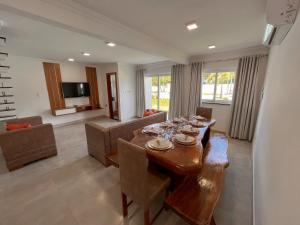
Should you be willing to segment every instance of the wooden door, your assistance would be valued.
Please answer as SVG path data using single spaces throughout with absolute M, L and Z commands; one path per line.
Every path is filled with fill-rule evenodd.
M 65 104 L 65 100 L 62 93 L 61 85 L 62 79 L 61 81 L 61 76 L 60 65 L 56 63 L 53 63 L 43 62 L 44 71 L 46 80 L 47 87 L 52 114 L 55 115 L 55 110 L 58 109 L 62 109 L 66 107 Z
M 92 107 L 92 109 L 96 109 L 100 108 L 99 94 L 98 89 L 97 75 L 96 68 L 92 67 L 86 67 L 86 72 L 87 82 L 89 83 L 90 91 L 90 96 L 89 98 L 90 104 Z

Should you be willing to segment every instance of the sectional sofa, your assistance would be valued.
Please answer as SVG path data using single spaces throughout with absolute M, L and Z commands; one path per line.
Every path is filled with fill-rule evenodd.
M 50 124 L 43 124 L 41 116 L 36 116 L 32 117 L 29 117 L 17 119 L 14 119 L 3 121 L 7 124 L 29 123 L 33 127 L 11 131 L 0 131 L 0 150 L 2 150 L 4 158 L 6 162 L 7 168 L 11 171 L 22 167 L 27 164 L 35 161 L 41 159 L 57 155 L 57 150 L 56 143 L 54 135 L 53 126 Z
M 99 161 L 106 166 L 110 165 L 109 161 L 106 158 L 106 156 L 113 153 L 117 151 L 117 141 L 119 137 L 125 140 L 130 141 L 134 136 L 133 132 L 138 129 L 151 124 L 166 121 L 166 112 L 160 112 L 146 117 L 136 119 L 129 122 L 126 122 L 107 128 L 102 127 L 100 123 L 94 122 L 87 122 L 85 125 L 88 149 L 89 155 L 95 158 Z

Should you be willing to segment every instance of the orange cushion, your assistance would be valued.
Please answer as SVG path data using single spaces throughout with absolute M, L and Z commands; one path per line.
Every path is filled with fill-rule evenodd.
M 152 115 L 156 113 L 159 113 L 159 111 L 155 109 L 146 109 L 144 112 L 144 116 L 143 114 L 144 117 Z
M 146 117 L 152 114 L 151 113 L 150 111 L 149 111 L 145 111 L 143 116 Z
M 32 127 L 31 124 L 27 123 L 20 123 L 18 124 L 7 124 L 6 126 L 6 130 L 9 131 L 20 129 Z

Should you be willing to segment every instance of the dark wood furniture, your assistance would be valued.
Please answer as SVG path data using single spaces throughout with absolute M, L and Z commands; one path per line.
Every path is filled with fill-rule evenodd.
M 97 75 L 96 68 L 92 67 L 86 67 L 86 72 L 87 82 L 89 83 L 90 91 L 89 101 L 92 108 L 92 109 L 96 109 L 100 108 L 99 94 L 98 89 Z
M 222 189 L 225 169 L 229 164 L 227 156 L 228 141 L 226 137 L 221 135 L 211 137 L 209 142 L 204 152 L 203 166 L 199 175 L 187 177 L 185 181 L 172 193 L 168 197 L 165 201 L 167 207 L 170 208 L 190 224 L 195 225 L 211 225 L 215 224 L 213 217 L 213 213 L 220 196 Z
M 61 78 L 60 64 L 56 63 L 52 63 L 44 62 L 43 65 L 45 74 L 46 82 L 48 93 L 52 114 L 55 115 L 55 110 L 59 109 L 63 109 L 67 106 L 65 104 L 65 100 L 63 97 L 61 86 L 62 79 Z
M 164 152 L 147 149 L 147 155 L 149 160 L 179 175 L 189 175 L 193 173 L 199 173 L 202 166 L 202 156 L 203 152 L 202 141 L 205 136 L 207 129 L 215 124 L 216 120 L 205 121 L 205 127 L 199 129 L 199 135 L 195 138 L 197 138 L 197 145 L 191 146 L 187 146 L 181 145 L 174 143 L 175 149 Z M 141 129 L 135 133 L 135 137 L 133 138 L 131 142 L 139 146 L 144 147 L 149 140 L 153 139 L 153 136 L 142 134 Z M 159 124 L 154 124 L 153 127 L 159 126 Z
M 100 107 L 98 87 L 96 67 L 86 67 L 86 78 L 90 88 L 89 105 L 81 105 L 77 106 L 67 107 L 66 106 L 61 87 L 62 79 L 61 77 L 60 64 L 56 63 L 52 63 L 44 62 L 43 65 L 45 74 L 46 82 L 48 93 L 50 104 L 52 114 L 56 116 L 86 111 L 90 110 L 99 109 Z M 71 108 L 74 110 L 67 110 Z M 66 112 L 61 112 L 64 111 Z
M 175 149 L 165 152 L 155 151 L 148 149 L 146 150 L 148 158 L 151 162 L 155 163 L 166 169 L 173 172 L 178 175 L 182 175 L 184 176 L 192 174 L 198 174 L 201 169 L 202 165 L 202 161 L 203 147 L 202 148 L 203 141 L 209 128 L 214 125 L 216 121 L 213 119 L 205 122 L 205 127 L 199 129 L 199 135 L 197 136 L 198 144 L 194 146 L 186 146 L 180 145 L 175 143 Z M 135 137 L 130 142 L 134 144 L 144 148 L 146 143 L 154 137 L 142 133 L 142 129 L 141 129 L 134 132 Z M 112 164 L 118 168 L 118 160 L 117 151 L 106 156 L 106 159 Z M 160 125 L 158 124 L 154 124 L 149 126 L 157 127 Z
M 80 112 L 92 110 L 94 109 L 92 105 L 79 105 L 74 108 L 76 108 L 76 112 Z

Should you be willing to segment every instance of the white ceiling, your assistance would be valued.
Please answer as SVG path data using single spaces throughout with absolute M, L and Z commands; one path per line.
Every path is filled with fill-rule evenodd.
M 41 58 L 52 60 L 65 61 L 69 58 L 73 58 L 78 62 L 94 64 L 102 62 L 123 62 L 137 64 L 142 64 L 166 60 L 166 58 L 152 55 L 125 47 L 121 46 L 117 46 L 113 48 L 107 46 L 103 40 L 64 29 L 35 20 L 8 12 L 0 10 L 0 20 L 4 21 L 4 26 L 0 32 L 3 35 L 7 37 L 7 45 L 4 50 L 13 55 L 16 55 Z M 83 52 L 87 52 L 91 53 L 91 57 L 85 57 L 80 54 Z
M 29 1 L 19 0 L 1 0 L 0 8 L 7 9 L 11 12 L 0 10 L 0 20 L 4 20 L 6 25 L 3 30 L 8 35 L 8 51 L 13 54 L 59 60 L 66 60 L 69 56 L 80 62 L 93 63 L 106 62 L 151 63 L 166 60 L 173 60 L 177 62 L 186 62 L 188 57 L 210 53 L 219 52 L 260 45 L 262 40 L 265 22 L 265 10 L 266 0 L 33 0 Z M 184 25 L 190 21 L 196 21 L 199 27 L 196 31 L 188 32 Z M 118 45 L 114 48 L 110 48 L 105 45 L 104 40 L 114 40 Z M 90 51 L 92 56 L 88 58 L 80 56 L 83 51 Z M 217 48 L 213 50 L 206 48 L 211 44 L 215 44 Z M 13 12 L 19 15 L 11 14 Z
M 86 7 L 130 27 L 160 40 L 165 43 L 169 44 L 190 55 L 204 54 L 210 52 L 206 46 L 213 44 L 217 45 L 217 49 L 212 51 L 221 51 L 248 47 L 261 44 L 262 40 L 265 22 L 265 14 L 266 0 L 100 0 L 63 0 L 72 4 L 81 4 L 82 7 Z M 197 21 L 199 29 L 189 33 L 185 28 L 185 24 L 190 21 Z

